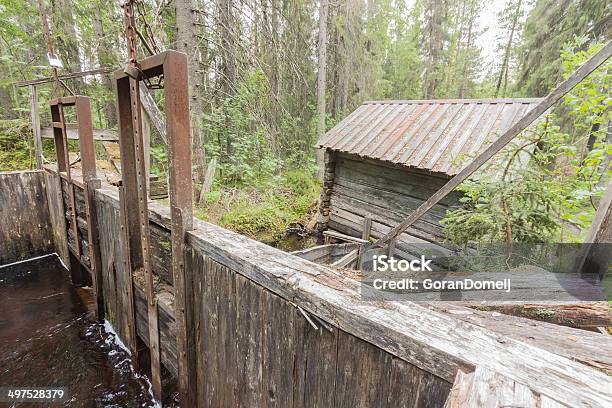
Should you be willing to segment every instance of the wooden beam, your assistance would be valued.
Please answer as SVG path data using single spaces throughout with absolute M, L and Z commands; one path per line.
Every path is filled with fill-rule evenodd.
M 139 89 L 141 105 L 153 125 L 166 145 L 168 144 L 166 121 L 165 115 L 160 111 L 145 83 L 141 81 Z
M 339 329 L 358 337 L 414 365 L 450 382 L 454 380 L 458 368 L 470 373 L 477 365 L 496 372 L 522 384 L 528 384 L 533 391 L 557 400 L 561 399 L 569 406 L 608 406 L 612 404 L 611 379 L 603 373 L 581 363 L 487 329 L 429 309 L 413 302 L 385 302 L 384 307 L 380 303 L 364 301 L 360 295 L 360 284 L 342 273 L 313 263 L 211 224 L 195 219 L 195 229 L 187 234 L 187 245 L 203 256 L 208 256 L 241 275 L 299 306 Z M 169 208 L 153 201 L 149 206 L 151 221 L 167 228 L 171 225 Z M 109 187 L 96 191 L 96 198 L 118 208 L 117 190 Z M 525 320 L 525 330 L 530 328 Z
M 366 216 L 364 219 L 363 223 L 362 238 L 364 241 L 369 241 L 370 233 L 371 233 L 372 219 L 370 216 Z
M 94 129 L 93 134 L 94 140 L 99 141 L 103 141 L 118 142 L 118 136 L 116 131 L 111 129 Z M 52 127 L 43 127 L 41 130 L 41 138 L 54 138 L 54 133 Z M 67 135 L 68 140 L 78 140 L 78 133 L 77 129 L 71 129 L 66 129 Z
M 348 242 L 354 242 L 364 244 L 370 242 L 365 239 L 356 237 L 355 237 L 341 233 L 337 231 L 331 230 L 326 230 L 322 232 L 324 236 Z M 371 227 L 371 222 L 370 225 Z
M 381 246 L 389 240 L 396 237 L 403 232 L 450 193 L 497 153 L 501 150 L 521 132 L 543 114 L 568 92 L 608 59 L 612 53 L 612 42 L 608 42 L 600 51 L 579 68 L 566 80 L 562 83 L 509 129 L 448 182 L 421 205 L 407 218 L 378 240 L 371 246 Z
M 610 247 L 612 247 L 612 180 L 610 180 L 603 196 L 599 203 L 598 208 L 588 232 L 581 254 L 577 258 L 575 270 L 588 273 L 597 273 L 602 279 L 608 269 L 611 256 L 610 251 Z
M 41 130 L 39 113 L 38 106 L 38 100 L 36 87 L 33 85 L 29 85 L 30 99 L 31 114 L 31 118 L 34 142 L 35 151 L 36 169 L 42 169 L 43 159 L 42 147 Z
M 468 408 L 491 407 L 521 407 L 525 408 L 548 407 L 566 407 L 566 405 L 559 403 L 544 396 L 548 405 L 541 405 L 542 397 L 538 394 L 534 394 L 529 387 L 485 368 L 477 367 L 475 371 L 467 374 L 459 370 L 450 393 L 443 408 Z

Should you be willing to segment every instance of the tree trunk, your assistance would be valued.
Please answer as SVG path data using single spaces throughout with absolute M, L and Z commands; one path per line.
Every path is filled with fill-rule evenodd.
M 96 13 L 93 23 L 94 32 L 98 40 L 100 40 L 97 45 L 96 51 L 99 68 L 115 65 L 115 59 L 105 43 L 104 46 L 101 42 L 105 37 L 104 29 L 102 21 L 102 17 Z M 110 98 L 106 103 L 104 108 L 107 120 L 107 128 L 113 128 L 117 124 L 116 109 L 113 98 Z M 105 74 L 102 74 L 102 84 L 108 91 L 110 95 L 113 95 L 113 87 L 109 75 Z
M 53 22 L 53 40 L 60 52 L 63 62 L 65 70 L 71 72 L 81 71 L 82 67 L 79 52 L 79 47 L 74 18 L 72 11 L 74 7 L 71 0 L 52 0 Z M 82 78 L 73 79 L 75 86 L 74 92 L 79 93 L 82 88 L 84 83 Z
M 195 5 L 193 0 L 175 0 L 177 33 L 176 42 L 176 48 L 187 55 L 188 59 L 188 64 L 190 105 L 193 159 L 195 163 L 195 174 L 196 182 L 200 183 L 204 183 L 205 172 L 204 139 L 201 124 L 203 110 L 203 106 L 201 94 L 202 88 L 202 77 L 198 72 L 201 60 L 197 37 L 197 28 L 195 18 Z M 194 189 L 198 203 L 197 189 Z
M 318 138 L 322 137 L 326 130 L 326 64 L 327 42 L 327 26 L 328 4 L 328 0 L 320 0 L 319 11 L 319 25 L 318 48 L 318 60 L 317 83 L 317 110 L 318 114 L 317 129 L 317 134 Z M 322 176 L 324 170 L 323 153 L 320 149 L 317 153 L 317 162 L 319 166 L 319 175 Z
M 504 56 L 501 69 L 499 74 L 495 93 L 495 97 L 498 97 L 501 87 L 503 78 L 505 78 L 504 83 L 503 89 L 502 96 L 505 96 L 506 89 L 507 85 L 507 81 L 509 65 L 510 54 L 512 49 L 512 45 L 515 32 L 517 27 L 520 14 L 522 0 L 518 0 L 516 8 L 512 17 L 511 29 L 508 37 L 508 41 L 505 48 L 504 52 Z

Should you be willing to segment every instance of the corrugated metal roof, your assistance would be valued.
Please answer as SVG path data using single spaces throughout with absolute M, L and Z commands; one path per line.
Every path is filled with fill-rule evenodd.
M 500 136 L 542 99 L 459 99 L 452 100 L 374 101 L 367 101 L 329 131 L 318 141 L 317 146 L 370 158 L 378 159 L 401 165 L 453 175 L 458 173 L 466 164 L 463 158 L 480 153 L 494 140 Z

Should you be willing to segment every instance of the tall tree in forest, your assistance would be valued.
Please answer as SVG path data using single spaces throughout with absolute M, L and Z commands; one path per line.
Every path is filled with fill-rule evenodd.
M 461 28 L 461 34 L 459 34 L 459 43 L 458 52 L 459 58 L 457 58 L 459 73 L 459 88 L 456 94 L 459 98 L 465 98 L 468 93 L 468 88 L 473 88 L 471 82 L 476 74 L 477 68 L 480 65 L 478 59 L 480 50 L 474 46 L 476 38 L 479 33 L 477 31 L 477 20 L 482 7 L 482 0 L 465 0 L 462 5 L 461 12 L 457 13 L 464 24 L 465 29 Z
M 384 83 L 383 98 L 396 99 L 416 99 L 421 98 L 422 89 L 421 78 L 422 64 L 419 52 L 420 17 L 420 2 L 416 2 L 413 8 L 409 9 L 404 0 L 397 0 L 392 3 L 389 11 L 390 21 L 389 36 L 385 50 L 384 71 L 383 77 Z
M 317 123 L 316 132 L 318 138 L 322 137 L 326 130 L 326 81 L 327 47 L 327 40 L 328 0 L 319 0 L 319 21 L 318 44 L 317 85 Z M 318 172 L 319 177 L 322 178 L 324 168 L 323 151 L 319 150 L 316 157 L 319 171 Z
M 58 49 L 63 62 L 64 67 L 67 71 L 74 72 L 81 71 L 82 67 L 79 44 L 75 24 L 75 17 L 73 13 L 75 8 L 72 0 L 51 0 L 52 10 L 53 36 L 54 46 Z M 79 90 L 84 85 L 82 79 L 76 79 L 74 83 Z
M 325 133 L 326 127 L 326 75 L 327 53 L 327 29 L 328 7 L 328 0 L 319 0 L 319 24 L 318 47 L 317 85 L 317 134 L 319 138 Z
M 449 5 L 448 0 L 428 0 L 424 9 L 425 21 L 422 34 L 423 34 L 425 59 L 424 84 L 423 96 L 427 99 L 431 99 L 436 98 L 440 84 L 443 78 L 441 70 L 445 63 L 445 43 L 448 39 L 448 27 L 447 20 L 449 16 Z
M 112 36 L 114 34 L 105 28 L 106 23 L 110 20 L 106 14 L 108 9 L 94 3 L 95 7 L 92 11 L 92 21 L 94 37 L 96 41 L 95 48 L 95 54 L 97 58 L 97 63 L 99 67 L 113 67 L 117 65 L 118 59 L 113 45 Z M 116 111 L 113 95 L 113 89 L 111 80 L 109 75 L 101 75 L 101 84 L 106 90 L 109 97 L 105 105 L 105 111 L 107 122 L 107 127 L 111 128 L 116 126 L 117 122 Z
M 193 156 L 196 169 L 196 180 L 202 184 L 204 181 L 205 170 L 204 147 L 204 140 L 200 123 L 202 119 L 203 107 L 202 89 L 203 85 L 202 77 L 199 72 L 201 57 L 197 36 L 198 32 L 198 28 L 196 24 L 196 5 L 194 0 L 175 0 L 177 34 L 176 35 L 176 48 L 187 55 L 188 61 L 190 104 Z
M 562 61 L 560 51 L 564 44 L 572 40 L 576 36 L 587 36 L 591 42 L 602 42 L 612 37 L 612 21 L 611 5 L 610 1 L 592 0 L 537 0 L 536 5 L 528 15 L 523 33 L 523 38 L 520 50 L 520 63 L 518 80 L 516 86 L 523 93 L 529 96 L 544 96 L 561 78 Z M 590 44 L 584 43 L 585 49 Z
M 509 0 L 506 5 L 505 9 L 499 14 L 499 23 L 503 30 L 502 38 L 508 38 L 503 50 L 502 63 L 497 78 L 495 92 L 495 97 L 501 96 L 505 96 L 508 82 L 511 55 L 515 46 L 516 39 L 521 28 L 521 19 L 523 15 L 522 0 Z

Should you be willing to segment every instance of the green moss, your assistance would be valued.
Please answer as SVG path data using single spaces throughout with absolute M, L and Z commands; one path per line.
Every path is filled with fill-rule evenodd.
M 294 237 L 286 237 L 286 229 L 292 223 L 299 222 L 306 225 L 316 212 L 316 205 L 320 192 L 320 184 L 309 172 L 291 171 L 279 176 L 258 182 L 256 186 L 247 187 L 241 186 L 236 188 L 226 187 L 220 187 L 205 195 L 203 205 L 195 209 L 196 217 L 222 226 L 265 243 L 285 249 L 293 249 L 300 246 Z

